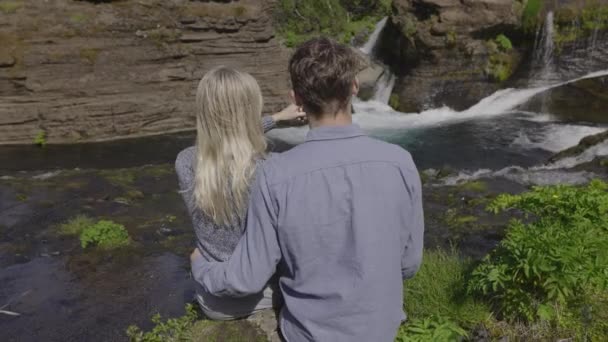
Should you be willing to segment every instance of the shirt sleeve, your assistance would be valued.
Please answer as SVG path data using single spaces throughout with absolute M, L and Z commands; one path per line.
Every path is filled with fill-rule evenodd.
M 267 115 L 262 117 L 262 125 L 264 133 L 265 133 L 275 128 L 276 128 L 276 123 L 272 117 L 273 116 Z
M 408 180 L 410 202 L 409 208 L 408 223 L 403 227 L 405 236 L 405 244 L 401 259 L 402 271 L 402 279 L 410 279 L 415 275 L 421 265 L 423 252 L 424 220 L 420 177 L 417 171 L 412 174 L 410 170 Z
M 199 257 L 192 264 L 192 271 L 194 279 L 198 282 L 212 295 L 219 296 L 239 297 L 260 292 L 266 285 L 268 281 L 275 272 L 276 266 L 280 260 L 281 254 L 276 231 L 276 215 L 271 200 L 265 174 L 261 169 L 253 186 L 246 221 L 246 231 L 229 260 L 225 262 L 206 262 Z

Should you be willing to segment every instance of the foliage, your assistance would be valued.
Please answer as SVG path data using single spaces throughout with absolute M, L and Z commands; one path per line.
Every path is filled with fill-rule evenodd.
M 503 53 L 496 53 L 489 56 L 486 72 L 491 79 L 498 82 L 504 82 L 512 75 L 513 71 L 513 62 L 511 56 L 507 54 Z
M 467 332 L 454 322 L 443 318 L 439 316 L 433 316 L 425 319 L 415 319 L 401 326 L 396 337 L 395 342 L 422 342 L 445 341 L 457 341 L 467 337 Z
M 433 251 L 426 250 L 422 265 L 415 277 L 404 282 L 404 310 L 411 319 L 424 319 L 432 317 L 441 317 L 451 320 L 464 327 L 471 327 L 487 320 L 491 315 L 489 307 L 466 294 L 466 276 L 470 267 L 470 260 L 461 258 L 454 252 L 446 252 L 441 250 Z
M 149 332 L 144 332 L 138 327 L 133 325 L 128 327 L 127 331 L 127 335 L 132 342 L 168 342 L 187 341 L 190 329 L 199 316 L 193 304 L 186 304 L 186 313 L 183 317 L 169 319 L 165 322 L 163 322 L 161 316 L 158 314 L 154 315 L 151 320 L 155 325 L 153 329 Z
M 85 215 L 77 215 L 59 226 L 59 233 L 63 235 L 78 235 L 84 231 L 85 229 L 94 225 L 95 221 L 89 217 Z
M 529 192 L 519 195 L 501 195 L 488 206 L 488 210 L 496 213 L 510 209 L 517 209 L 524 213 L 529 223 L 515 220 L 509 225 L 506 236 L 497 248 L 473 271 L 469 286 L 469 293 L 479 294 L 491 300 L 505 317 L 512 319 L 521 319 L 527 322 L 548 321 L 560 328 L 581 325 L 581 314 L 598 294 L 604 294 L 608 280 L 608 233 L 608 185 L 601 181 L 593 181 L 588 186 L 580 187 L 562 185 L 536 188 Z
M 543 0 L 527 0 L 523 11 L 522 18 L 522 24 L 525 32 L 530 33 L 534 32 L 540 20 L 539 16 L 541 10 L 543 6 Z
M 1 2 L 0 3 L 0 12 L 4 13 L 5 14 L 10 14 L 14 13 L 19 9 L 20 9 L 23 5 L 21 1 L 3 1 Z
M 608 29 L 608 5 L 591 2 L 578 12 L 568 8 L 563 9 L 557 12 L 556 18 L 554 40 L 557 48 L 561 49 L 564 44 L 573 42 L 579 39 L 589 37 L 599 30 L 604 30 Z
M 393 109 L 398 110 L 399 110 L 400 104 L 400 99 L 398 94 L 391 94 L 390 98 L 389 99 L 389 104 Z
M 46 132 L 44 131 L 39 131 L 35 137 L 34 138 L 34 144 L 35 144 L 41 147 L 45 147 L 47 143 L 46 136 Z
M 279 0 L 275 12 L 275 23 L 278 31 L 287 46 L 293 47 L 313 37 L 321 35 L 331 37 L 343 43 L 350 43 L 354 36 L 361 32 L 371 32 L 376 22 L 388 13 L 388 2 L 384 0 L 360 0 L 356 1 L 324 0 L 296 1 L 298 0 Z
M 504 52 L 508 52 L 512 50 L 513 46 L 511 41 L 508 37 L 503 34 L 499 34 L 495 39 L 495 41 L 499 49 Z
M 100 220 L 95 224 L 84 229 L 80 235 L 80 240 L 82 248 L 86 248 L 92 245 L 96 245 L 103 248 L 114 248 L 124 246 L 130 243 L 130 238 L 124 226 L 108 220 Z

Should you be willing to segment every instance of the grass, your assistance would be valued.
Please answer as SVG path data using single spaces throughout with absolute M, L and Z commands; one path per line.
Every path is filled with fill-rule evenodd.
M 192 341 L 221 342 L 266 342 L 267 340 L 264 334 L 256 327 L 251 323 L 245 320 L 228 321 L 224 322 L 205 320 L 199 320 L 200 316 L 195 306 L 189 303 L 186 307 L 186 314 L 180 317 L 163 320 L 160 315 L 154 315 L 151 320 L 155 324 L 150 331 L 142 331 L 138 326 L 130 326 L 127 330 L 127 335 L 132 342 L 163 342 Z
M 59 233 L 62 235 L 80 235 L 86 228 L 94 225 L 95 221 L 91 218 L 85 215 L 77 215 L 59 226 Z
M 5 14 L 10 14 L 14 13 L 22 7 L 23 5 L 21 1 L 4 1 L 0 2 L 0 12 L 1 12 Z
M 36 136 L 35 136 L 33 141 L 35 145 L 37 145 L 41 147 L 45 147 L 47 143 L 47 139 L 46 132 L 44 131 L 39 131 Z
M 466 276 L 471 266 L 471 261 L 460 257 L 454 252 L 439 250 L 434 251 L 426 250 L 422 265 L 415 277 L 404 282 L 404 308 L 410 319 L 422 319 L 432 317 L 442 317 L 455 322 L 464 327 L 471 327 L 489 320 L 492 316 L 489 306 L 466 295 Z

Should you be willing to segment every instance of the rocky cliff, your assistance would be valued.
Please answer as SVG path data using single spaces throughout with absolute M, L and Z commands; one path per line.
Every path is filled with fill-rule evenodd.
M 262 87 L 268 112 L 284 105 L 288 93 L 287 62 L 289 52 L 275 39 L 272 23 L 273 0 L 244 0 L 228 2 L 173 0 L 125 1 L 95 1 L 49 0 L 45 1 L 3 1 L 0 5 L 0 144 L 32 143 L 36 137 L 52 143 L 69 143 L 139 136 L 192 129 L 194 121 L 192 107 L 197 82 L 209 68 L 222 64 L 252 73 Z
M 456 109 L 463 109 L 475 103 L 484 96 L 500 87 L 500 82 L 506 80 L 515 70 L 523 54 L 511 45 L 511 40 L 519 39 L 518 30 L 523 5 L 520 1 L 506 0 L 394 0 L 393 5 L 393 12 L 378 51 L 399 75 L 395 90 L 399 98 L 399 110 L 407 112 L 417 112 L 426 108 L 447 105 Z M 500 34 L 511 39 L 507 40 L 500 41 Z

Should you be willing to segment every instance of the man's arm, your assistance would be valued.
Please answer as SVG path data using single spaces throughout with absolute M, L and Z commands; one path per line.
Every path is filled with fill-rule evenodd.
M 407 172 L 408 177 L 405 179 L 408 186 L 408 190 L 410 201 L 408 223 L 403 229 L 406 237 L 404 250 L 402 254 L 402 275 L 403 279 L 410 279 L 416 274 L 422 262 L 424 227 L 424 218 L 422 200 L 422 192 L 420 178 L 418 173 L 414 168 L 414 172 Z
M 246 231 L 229 260 L 223 263 L 215 262 L 206 262 L 199 257 L 192 262 L 192 272 L 195 279 L 210 293 L 217 296 L 225 296 L 238 297 L 260 292 L 274 273 L 277 265 L 281 258 L 281 253 L 277 238 L 276 225 L 276 213 L 272 204 L 264 170 L 260 169 L 252 189 L 246 221 Z

